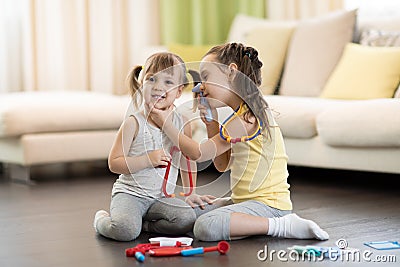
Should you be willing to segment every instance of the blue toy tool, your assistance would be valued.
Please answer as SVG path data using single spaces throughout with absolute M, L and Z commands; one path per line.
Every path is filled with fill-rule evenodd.
M 218 246 L 206 247 L 200 247 L 188 249 L 183 250 L 180 252 L 182 256 L 190 256 L 194 255 L 203 254 L 207 252 L 210 252 L 217 251 L 222 255 L 226 254 L 229 251 L 230 247 L 229 243 L 225 241 L 221 241 L 216 245 Z
M 145 258 L 146 257 L 142 254 L 144 253 L 139 252 L 135 252 L 135 258 L 140 262 L 144 262 Z
M 207 97 L 204 97 L 203 93 L 200 89 L 201 83 L 198 83 L 192 90 L 192 92 L 201 94 L 200 95 L 200 104 L 206 106 L 207 108 L 207 113 L 205 117 L 208 122 L 211 122 L 213 120 L 211 110 L 208 102 L 206 98 Z

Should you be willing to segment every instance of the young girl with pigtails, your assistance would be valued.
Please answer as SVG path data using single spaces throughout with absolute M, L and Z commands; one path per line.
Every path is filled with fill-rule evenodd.
M 253 235 L 268 235 L 287 238 L 327 240 L 330 236 L 313 221 L 304 219 L 291 212 L 292 206 L 288 182 L 287 157 L 285 150 L 284 142 L 280 129 L 274 120 L 270 110 L 258 87 L 261 83 L 261 70 L 262 64 L 255 49 L 239 43 L 229 43 L 211 48 L 203 58 L 200 64 L 200 74 L 202 82 L 200 89 L 202 96 L 208 100 L 208 105 L 198 105 L 203 121 L 207 128 L 208 140 L 200 144 L 185 135 L 171 123 L 171 108 L 160 109 L 155 105 L 149 104 L 150 116 L 155 123 L 160 126 L 173 143 L 178 146 L 183 153 L 198 162 L 213 160 L 217 170 L 222 171 L 230 170 L 231 188 L 231 199 L 227 206 L 208 205 L 205 210 L 195 209 L 198 216 L 193 231 L 196 238 L 206 241 L 228 240 L 241 238 Z M 216 108 L 229 106 L 234 111 L 221 125 L 218 121 Z M 206 120 L 207 109 L 211 109 L 213 121 Z
M 179 98 L 188 82 L 186 67 L 180 56 L 170 53 L 156 53 L 148 58 L 144 66 L 136 66 L 130 73 L 128 77 L 129 87 L 136 112 L 128 117 L 122 124 L 118 132 L 108 158 L 109 167 L 112 172 L 120 174 L 113 186 L 110 213 L 104 210 L 100 210 L 95 214 L 94 225 L 95 231 L 106 237 L 120 241 L 130 241 L 136 239 L 142 230 L 156 233 L 182 235 L 192 230 L 196 216 L 194 210 L 181 199 L 168 197 L 175 189 L 179 166 L 181 170 L 182 183 L 185 190 L 189 190 L 189 166 L 191 170 L 194 186 L 196 165 L 188 161 L 179 153 L 170 154 L 173 143 L 157 126 L 148 115 L 147 105 L 152 105 L 158 109 L 171 111 L 171 124 L 190 139 L 191 135 L 190 123 L 185 123 L 185 118 L 174 109 L 174 100 Z M 210 202 L 213 197 L 193 194 L 187 198 L 192 203 Z M 168 169 L 168 183 L 164 185 L 164 177 Z M 169 164 L 169 168 L 164 168 Z

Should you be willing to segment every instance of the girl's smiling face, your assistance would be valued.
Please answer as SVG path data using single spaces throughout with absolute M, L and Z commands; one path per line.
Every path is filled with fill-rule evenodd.
M 179 98 L 182 92 L 184 85 L 182 85 L 182 78 L 172 72 L 162 71 L 155 74 L 151 73 L 147 73 L 144 78 L 143 83 L 143 87 L 144 99 L 145 103 L 155 107 L 159 109 L 166 109 L 170 107 L 174 102 L 176 98 Z M 175 73 L 180 73 L 175 70 Z

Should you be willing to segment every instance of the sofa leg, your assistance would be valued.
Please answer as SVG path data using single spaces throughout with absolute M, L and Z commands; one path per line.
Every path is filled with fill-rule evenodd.
M 30 185 L 36 184 L 30 179 L 30 167 L 28 166 L 24 166 L 17 164 L 7 164 L 7 167 L 8 175 L 11 180 L 11 181 Z

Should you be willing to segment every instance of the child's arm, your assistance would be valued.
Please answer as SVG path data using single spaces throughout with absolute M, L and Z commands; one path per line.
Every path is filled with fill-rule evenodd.
M 205 209 L 205 203 L 212 204 L 216 197 L 211 195 L 197 195 L 196 192 L 197 170 L 197 165 L 194 161 L 190 161 L 190 165 L 192 177 L 193 192 L 184 200 L 193 208 L 200 207 L 201 209 Z M 181 174 L 184 194 L 185 193 L 189 192 L 190 188 L 189 173 L 187 170 L 187 158 L 183 155 L 182 155 L 180 164 L 181 168 Z M 191 138 L 192 134 L 191 125 L 186 121 L 185 117 L 185 123 L 184 134 Z
M 213 159 L 218 156 L 229 150 L 231 147 L 230 143 L 227 142 L 217 135 L 200 144 L 194 140 L 180 132 L 172 123 L 172 118 L 171 113 L 174 109 L 170 108 L 167 110 L 161 110 L 154 108 L 149 105 L 147 110 L 151 110 L 150 116 L 157 125 L 161 125 L 162 129 L 173 143 L 178 146 L 181 151 L 190 158 L 197 161 L 197 162 L 201 162 Z
M 211 160 L 229 150 L 231 145 L 217 135 L 200 144 L 188 137 L 178 131 L 174 126 L 170 124 L 166 124 L 163 130 L 169 138 L 174 138 L 173 142 L 178 145 L 182 152 L 192 159 L 198 162 L 203 162 L 209 160 Z
M 211 107 L 200 104 L 199 103 L 198 107 L 201 117 L 202 120 L 206 126 L 208 138 L 211 138 L 216 135 L 219 134 L 219 127 L 220 127 L 217 117 L 218 119 L 218 113 L 216 109 L 214 108 L 211 109 L 213 120 L 209 122 L 206 118 L 207 113 L 208 114 L 210 108 Z M 225 172 L 229 167 L 230 163 L 231 148 L 229 150 L 218 156 L 213 159 L 213 162 L 216 169 L 221 172 Z M 201 102 L 200 99 L 198 102 L 202 103 Z
M 129 150 L 132 143 L 136 136 L 138 129 L 138 123 L 135 117 L 131 116 L 124 121 L 119 130 L 113 145 L 109 154 L 108 161 L 109 169 L 113 172 L 119 174 L 127 174 L 134 173 L 138 171 L 152 166 L 156 167 L 160 165 L 166 166 L 169 159 L 169 157 L 164 153 L 163 149 L 151 151 L 140 156 L 130 157 L 128 155 Z
M 215 168 L 220 172 L 224 172 L 229 168 L 230 162 L 231 149 L 228 150 L 222 154 L 216 157 L 213 161 Z M 206 125 L 208 138 L 212 138 L 214 136 L 219 134 L 219 123 L 216 121 L 208 122 L 204 121 Z

